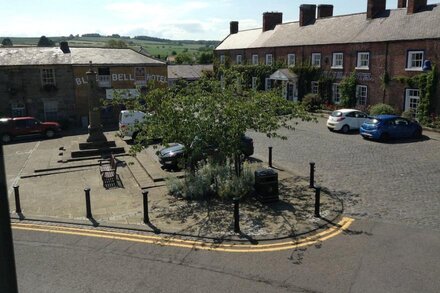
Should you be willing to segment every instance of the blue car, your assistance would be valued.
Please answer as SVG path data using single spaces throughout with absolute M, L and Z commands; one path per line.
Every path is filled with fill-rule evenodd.
M 422 135 L 422 127 L 418 123 L 399 116 L 393 115 L 379 115 L 367 120 L 361 125 L 360 129 L 360 133 L 364 139 L 365 138 L 376 140 L 380 140 L 385 141 L 390 139 L 411 138 L 420 138 Z

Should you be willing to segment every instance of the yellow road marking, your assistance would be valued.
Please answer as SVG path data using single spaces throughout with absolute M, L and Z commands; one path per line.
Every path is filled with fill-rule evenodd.
M 87 229 L 53 226 L 33 224 L 13 223 L 12 228 L 18 230 L 22 230 L 43 232 L 60 234 L 84 236 L 127 241 L 165 246 L 213 251 L 250 253 L 253 252 L 272 252 L 286 250 L 315 244 L 337 236 L 349 227 L 354 220 L 350 218 L 344 217 L 338 224 L 327 229 L 319 233 L 306 237 L 291 241 L 273 243 L 269 244 L 261 244 L 251 245 L 247 244 L 213 243 L 206 243 L 199 241 L 195 241 L 166 237 L 133 234 Z

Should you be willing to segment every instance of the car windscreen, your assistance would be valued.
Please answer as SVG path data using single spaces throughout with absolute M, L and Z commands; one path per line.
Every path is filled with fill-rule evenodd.
M 342 116 L 342 112 L 340 111 L 333 111 L 331 115 L 333 117 L 341 117 Z

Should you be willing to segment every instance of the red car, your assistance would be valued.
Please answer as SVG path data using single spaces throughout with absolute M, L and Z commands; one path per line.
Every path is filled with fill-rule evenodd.
M 39 135 L 43 135 L 48 138 L 52 138 L 61 131 L 61 127 L 59 123 L 55 122 L 42 122 L 37 119 L 33 117 L 18 117 L 14 118 L 0 118 L 0 136 L 3 143 L 9 143 L 13 138 L 18 136 Z

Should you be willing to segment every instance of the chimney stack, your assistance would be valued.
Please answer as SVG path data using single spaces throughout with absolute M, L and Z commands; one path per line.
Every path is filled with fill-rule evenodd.
M 322 5 L 318 5 L 318 13 L 317 18 L 319 19 L 327 17 L 332 17 L 333 15 L 333 5 L 329 5 L 323 4 Z
M 407 0 L 398 0 L 398 8 L 406 8 L 407 6 Z
M 424 9 L 427 5 L 427 0 L 408 0 L 407 14 L 413 14 L 418 12 Z
M 300 11 L 299 24 L 301 27 L 304 26 L 315 23 L 316 17 L 316 5 L 304 4 L 300 6 Z
M 386 0 L 368 0 L 367 15 L 367 19 L 372 19 L 383 13 L 386 9 Z
M 230 34 L 234 34 L 238 33 L 239 29 L 239 22 L 237 21 L 231 21 L 230 24 Z
M 66 54 L 67 53 L 71 53 L 70 50 L 69 46 L 67 41 L 61 41 L 60 44 L 60 48 L 62 51 L 62 52 Z
M 278 12 L 266 12 L 264 13 L 263 14 L 263 32 L 270 30 L 273 30 L 278 24 L 282 24 L 282 13 Z

